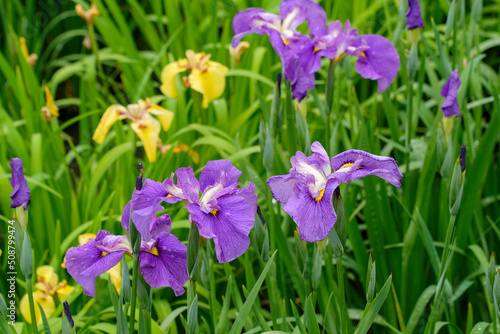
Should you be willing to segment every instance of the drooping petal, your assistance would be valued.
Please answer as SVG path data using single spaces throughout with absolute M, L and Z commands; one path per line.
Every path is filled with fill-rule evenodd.
M 292 175 L 286 174 L 288 175 L 283 175 L 273 176 L 268 179 L 267 183 L 271 191 L 274 198 L 278 201 L 282 203 L 286 203 L 290 197 L 295 193 L 293 191 L 295 184 L 299 181 L 291 176 Z
M 455 115 L 461 117 L 461 116 L 457 99 L 458 91 L 461 84 L 461 81 L 458 74 L 457 70 L 452 72 L 450 77 L 446 83 L 443 87 L 441 91 L 441 95 L 446 98 L 442 105 L 442 109 L 445 117 L 449 117 Z
M 154 162 L 156 159 L 157 143 L 159 138 L 160 128 L 160 122 L 147 113 L 142 118 L 142 119 L 137 122 L 133 122 L 131 125 L 132 128 L 142 142 L 147 156 L 150 162 Z
M 299 234 L 302 240 L 309 242 L 314 242 L 322 240 L 326 238 L 336 222 L 337 216 L 334 209 L 332 201 L 334 191 L 341 182 L 332 178 L 328 180 L 322 196 L 317 198 L 312 197 L 307 188 L 304 184 L 300 183 L 296 185 L 298 189 L 288 200 L 282 209 L 290 215 L 298 227 Z
M 254 225 L 256 208 L 255 203 L 250 203 L 244 196 L 228 195 L 218 199 L 218 205 L 220 209 L 215 213 L 206 213 L 201 211 L 200 206 L 193 204 L 185 205 L 190 214 L 190 220 L 198 226 L 200 235 L 206 238 L 214 240 L 217 259 L 221 263 L 232 261 L 244 253 L 250 244 L 249 234 Z
M 169 233 L 171 229 L 172 222 L 170 216 L 167 214 L 163 214 L 155 219 L 150 227 L 151 235 L 154 236 L 158 235 L 159 233 L 164 232 Z
M 123 228 L 128 232 L 129 232 L 130 216 L 131 205 L 131 201 L 129 201 L 124 208 L 122 215 L 121 222 L 122 228 Z
M 206 70 L 202 71 L 194 68 L 189 76 L 189 82 L 192 89 L 199 92 L 203 95 L 202 108 L 208 108 L 208 104 L 215 99 L 221 96 L 225 88 L 225 78 L 228 68 L 222 64 L 212 61 L 208 61 Z
M 267 34 L 272 30 L 279 31 L 281 22 L 280 16 L 268 13 L 260 8 L 249 8 L 243 11 L 239 11 L 235 16 L 232 23 L 233 31 L 235 36 L 233 38 L 231 44 L 235 48 L 243 37 L 248 34 L 255 34 L 260 35 Z
M 55 309 L 55 303 L 53 297 L 50 295 L 46 295 L 41 291 L 35 291 L 33 294 L 33 298 L 35 305 L 35 316 L 37 324 L 42 323 L 42 319 L 40 309 L 38 303 L 40 304 L 44 312 L 46 317 L 48 318 L 54 313 Z M 29 299 L 26 293 L 21 300 L 19 307 L 22 315 L 24 319 L 27 323 L 31 324 L 31 315 L 29 303 Z
M 188 281 L 187 262 L 187 247 L 174 236 L 165 232 L 161 232 L 152 242 L 148 243 L 143 242 L 139 256 L 140 270 L 146 282 L 153 288 L 170 287 L 174 290 L 176 296 L 182 295 L 184 292 L 183 284 Z
M 107 133 L 113 124 L 117 121 L 126 118 L 127 109 L 120 105 L 110 105 L 105 112 L 102 117 L 93 135 L 92 139 L 98 143 L 102 144 L 105 138 Z
M 84 288 L 84 294 L 95 297 L 95 281 L 96 277 L 104 273 L 119 263 L 123 256 L 124 251 L 118 251 L 107 254 L 95 246 L 95 238 L 84 245 L 72 248 L 68 250 L 65 257 L 66 261 L 65 264 L 69 274 Z
M 187 59 L 180 59 L 177 61 L 169 64 L 164 67 L 161 74 L 161 80 L 162 84 L 160 88 L 163 94 L 170 98 L 174 98 L 178 95 L 175 86 L 175 76 L 179 73 L 186 70 L 188 63 Z
M 397 187 L 401 186 L 400 180 L 403 176 L 399 170 L 397 163 L 393 158 L 374 155 L 364 151 L 352 149 L 351 150 L 338 154 L 331 159 L 332 168 L 336 171 L 330 176 L 344 183 L 348 183 L 349 181 L 371 175 L 375 175 L 383 179 Z
M 174 117 L 174 113 L 173 112 L 154 104 L 151 104 L 147 109 L 146 111 L 151 114 L 153 114 L 158 117 L 159 120 L 161 124 L 164 131 L 168 131 L 172 123 Z
M 129 240 L 128 240 L 127 236 L 123 235 L 114 235 L 109 232 L 104 230 L 99 230 L 94 241 L 94 246 L 101 251 L 107 253 L 123 251 L 131 253 L 131 249 Z
M 239 177 L 242 175 L 242 172 L 233 165 L 230 160 L 225 160 L 221 159 L 221 160 L 208 161 L 206 165 L 203 169 L 201 173 L 199 179 L 200 189 L 203 193 L 207 187 L 207 186 L 214 185 L 219 177 L 221 176 L 221 172 L 224 172 L 227 178 L 225 184 L 230 185 L 238 182 Z
M 30 190 L 27 184 L 26 178 L 24 177 L 23 164 L 21 158 L 13 158 L 10 164 L 12 170 L 11 185 L 14 189 L 12 193 L 8 196 L 12 199 L 11 208 L 15 208 L 23 205 L 24 209 L 27 210 L 28 205 L 30 202 Z
M 362 39 L 357 43 L 365 43 L 370 47 L 360 54 L 355 66 L 356 71 L 365 79 L 377 80 L 378 84 L 378 92 L 384 92 L 387 88 L 394 80 L 398 72 L 400 64 L 400 60 L 399 55 L 393 44 L 389 40 L 384 37 L 376 35 L 362 35 L 357 38 Z
M 417 28 L 424 28 L 425 26 L 422 18 L 420 5 L 419 0 L 408 0 L 408 10 L 406 14 L 407 21 L 406 19 L 407 30 L 411 30 Z

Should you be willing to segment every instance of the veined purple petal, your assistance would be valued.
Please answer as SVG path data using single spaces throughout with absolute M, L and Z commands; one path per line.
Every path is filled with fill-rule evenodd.
M 421 10 L 420 5 L 418 0 L 408 0 L 408 10 L 406 14 L 407 19 L 406 21 L 407 29 L 410 30 L 417 28 L 423 28 L 425 27 L 421 14 Z
M 200 175 L 199 182 L 201 191 L 204 192 L 207 187 L 211 185 L 214 185 L 221 175 L 222 172 L 224 172 L 227 178 L 227 179 L 223 186 L 232 184 L 237 183 L 239 178 L 242 174 L 242 172 L 232 165 L 231 160 L 217 160 L 213 161 L 208 161 L 206 165 L 203 169 Z
M 143 242 L 139 254 L 140 270 L 145 280 L 152 288 L 156 289 L 162 287 L 170 287 L 174 290 L 176 297 L 181 295 L 185 292 L 183 285 L 189 280 L 187 269 L 187 247 L 173 235 L 166 232 L 161 232 L 151 242 L 147 243 Z
M 457 70 L 452 72 L 450 77 L 446 83 L 443 87 L 441 91 L 441 95 L 446 98 L 442 105 L 442 109 L 445 117 L 449 117 L 455 115 L 461 117 L 461 116 L 457 99 L 458 91 L 461 84 L 461 81 L 458 74 Z
M 69 274 L 84 288 L 84 294 L 95 297 L 95 278 L 106 272 L 120 262 L 127 247 L 124 240 L 125 236 L 115 236 L 105 231 L 99 231 L 96 238 L 91 240 L 84 245 L 72 248 L 68 250 L 65 256 L 66 261 L 65 264 Z
M 267 183 L 271 191 L 274 198 L 278 201 L 282 203 L 286 203 L 290 197 L 295 193 L 293 191 L 295 184 L 299 181 L 295 178 L 294 178 L 289 174 L 285 175 L 272 176 L 268 179 Z
M 281 2 L 279 11 L 280 13 L 280 17 L 283 21 L 282 28 L 284 30 L 294 30 L 305 21 L 307 21 L 309 31 L 310 31 L 313 36 L 325 35 L 326 17 L 326 13 L 320 5 L 314 1 L 310 0 L 285 0 Z
M 147 179 L 144 184 L 140 191 L 136 190 L 133 193 L 132 197 L 131 206 L 133 210 L 143 209 L 147 207 L 151 207 L 153 202 L 158 198 L 167 197 L 168 193 L 164 186 L 159 182 Z
M 231 44 L 235 48 L 244 36 L 251 33 L 260 35 L 267 34 L 272 30 L 278 31 L 281 23 L 280 17 L 277 15 L 268 13 L 260 8 L 249 8 L 244 11 L 239 11 L 234 17 L 232 25 L 235 36 L 233 38 Z
M 150 227 L 151 235 L 155 236 L 162 232 L 170 233 L 172 223 L 171 220 L 170 216 L 168 214 L 164 214 L 156 218 Z
M 13 158 L 10 164 L 12 170 L 11 185 L 14 189 L 10 195 L 12 202 L 10 208 L 15 208 L 23 205 L 24 209 L 27 210 L 28 205 L 30 202 L 30 190 L 27 184 L 26 178 L 24 176 L 22 159 L 18 158 Z
M 360 54 L 355 66 L 356 71 L 364 78 L 378 81 L 378 92 L 384 92 L 389 85 L 393 82 L 398 72 L 400 64 L 400 58 L 393 44 L 387 39 L 381 36 L 375 35 L 363 35 L 358 37 L 363 41 L 358 43 L 365 43 L 370 47 L 361 54 Z
M 309 157 L 309 161 L 314 164 L 318 165 L 326 175 L 330 175 L 331 171 L 330 159 L 326 151 L 320 142 L 316 141 L 311 145 L 311 151 L 314 153 Z
M 229 194 L 218 199 L 218 205 L 220 209 L 213 213 L 206 213 L 200 210 L 200 206 L 193 204 L 187 204 L 186 207 L 190 214 L 190 220 L 198 226 L 200 235 L 206 238 L 214 240 L 215 247 L 217 258 L 220 263 L 232 261 L 244 253 L 250 244 L 249 234 L 254 225 L 255 217 L 257 196 L 249 196 L 248 192 L 254 191 L 253 183 L 247 190 L 240 189 L 240 194 Z M 247 192 L 247 194 L 241 194 L 241 192 Z
M 331 159 L 331 163 L 334 173 L 330 176 L 344 183 L 348 183 L 349 181 L 371 175 L 375 175 L 383 179 L 397 187 L 401 186 L 400 180 L 403 176 L 399 170 L 397 163 L 393 158 L 374 155 L 364 151 L 352 149 L 351 150 L 338 154 Z
M 121 222 L 122 228 L 124 228 L 128 233 L 129 231 L 130 215 L 131 205 L 131 201 L 129 201 L 124 208 L 122 215 Z
M 298 227 L 299 234 L 302 240 L 309 242 L 313 242 L 322 240 L 326 238 L 336 222 L 337 216 L 333 207 L 332 199 L 334 191 L 341 182 L 335 178 L 330 178 L 327 183 L 324 191 L 319 198 L 312 197 L 306 185 L 302 183 L 297 183 L 296 186 L 297 191 L 291 196 L 282 208 L 286 212 L 290 215 Z
M 163 186 L 166 190 L 168 194 L 165 200 L 169 203 L 174 203 L 183 200 L 192 203 L 197 203 L 199 198 L 199 194 L 200 188 L 199 183 L 195 176 L 192 167 L 184 167 L 176 169 L 175 174 L 173 172 L 170 179 L 164 179 Z M 174 182 L 174 176 L 178 177 L 177 178 L 177 186 Z

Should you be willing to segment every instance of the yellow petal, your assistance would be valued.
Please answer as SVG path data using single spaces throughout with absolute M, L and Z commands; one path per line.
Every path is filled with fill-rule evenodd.
M 20 37 L 19 39 L 20 43 L 20 48 L 22 53 L 26 60 L 27 58 L 28 60 L 29 54 L 26 43 L 26 39 L 24 37 Z
M 157 116 L 161 124 L 164 131 L 168 131 L 170 127 L 174 117 L 174 113 L 157 105 L 152 104 L 147 110 L 147 112 L 153 114 Z
M 37 275 L 37 281 L 41 283 L 45 282 L 49 284 L 51 288 L 52 287 L 55 287 L 57 285 L 58 281 L 58 276 L 54 271 L 53 267 L 47 265 L 38 267 L 36 271 Z
M 92 139 L 96 141 L 97 143 L 101 144 L 104 140 L 107 133 L 113 124 L 118 120 L 126 118 L 127 109 L 120 105 L 113 105 L 108 107 L 101 119 L 99 124 L 94 133 Z
M 67 285 L 66 281 L 63 281 L 61 284 L 62 286 L 56 290 L 59 299 L 62 303 L 65 299 L 66 301 L 67 296 L 74 290 L 74 287 L 73 286 Z
M 160 122 L 148 114 L 145 114 L 140 121 L 132 123 L 131 127 L 135 131 L 139 138 L 142 142 L 147 156 L 150 162 L 154 162 L 156 159 L 157 142 L 159 138 L 160 126 Z
M 58 117 L 59 115 L 58 110 L 59 112 L 59 109 L 55 104 L 53 97 L 48 87 L 46 85 L 45 90 L 46 102 L 46 106 L 49 110 L 51 115 L 55 117 Z
M 121 274 L 121 264 L 119 261 L 119 263 L 109 270 L 108 271 L 109 274 L 112 282 L 114 286 L 118 293 L 119 295 L 120 293 L 122 279 Z
M 36 291 L 33 293 L 33 297 L 35 305 L 35 316 L 38 325 L 42 322 L 41 313 L 38 306 L 37 302 L 40 304 L 47 318 L 48 318 L 54 313 L 55 309 L 55 304 L 52 296 L 48 295 L 46 297 L 42 291 Z M 20 305 L 20 310 L 26 322 L 31 323 L 31 315 L 30 311 L 28 295 L 26 293 L 21 300 Z
M 164 67 L 161 74 L 161 80 L 162 84 L 160 88 L 163 94 L 170 98 L 174 98 L 178 95 L 175 86 L 175 78 L 176 74 L 185 70 L 185 66 L 189 63 L 186 59 L 181 59 L 177 61 L 169 64 Z
M 96 238 L 96 235 L 92 233 L 84 233 L 86 234 L 79 235 L 78 240 L 79 240 L 79 244 L 80 246 L 85 244 L 89 241 Z
M 203 100 L 202 104 L 203 108 L 208 108 L 208 104 L 223 94 L 225 87 L 225 76 L 228 70 L 227 67 L 216 62 L 208 61 L 208 68 L 203 72 L 197 69 L 193 70 L 189 77 L 189 82 L 192 88 L 193 89 L 203 94 Z

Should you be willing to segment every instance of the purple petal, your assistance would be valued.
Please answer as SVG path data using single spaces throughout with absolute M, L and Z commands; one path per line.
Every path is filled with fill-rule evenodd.
M 222 172 L 224 172 L 227 178 L 226 182 L 222 185 L 230 185 L 238 182 L 239 177 L 242 175 L 242 172 L 232 165 L 231 160 L 217 160 L 213 161 L 208 161 L 206 165 L 203 169 L 200 175 L 199 182 L 201 191 L 204 192 L 207 187 L 215 184 L 217 180 L 221 175 Z
M 461 117 L 461 116 L 457 99 L 458 91 L 461 84 L 461 81 L 458 74 L 457 70 L 452 72 L 450 77 L 446 83 L 443 87 L 441 91 L 441 95 L 446 98 L 442 105 L 442 109 L 445 117 L 449 117 L 455 115 Z
M 309 242 L 313 242 L 322 240 L 326 238 L 333 227 L 337 218 L 332 201 L 334 191 L 341 182 L 332 178 L 327 183 L 322 197 L 318 200 L 312 197 L 306 185 L 304 184 L 296 184 L 299 191 L 290 197 L 282 209 L 290 215 L 298 227 L 299 234 L 302 240 Z
M 364 151 L 351 149 L 351 150 L 338 154 L 331 159 L 332 168 L 336 171 L 329 176 L 336 179 L 344 183 L 347 183 L 352 180 L 364 177 L 370 175 L 375 175 L 387 181 L 397 187 L 401 186 L 400 180 L 403 176 L 399 170 L 397 163 L 393 158 L 374 155 Z
M 217 258 L 220 263 L 232 261 L 244 253 L 250 244 L 249 234 L 254 225 L 256 208 L 256 202 L 250 203 L 246 196 L 228 195 L 219 199 L 218 202 L 220 209 L 216 214 L 202 212 L 199 206 L 194 204 L 187 204 L 186 207 L 190 214 L 190 220 L 198 226 L 200 235 L 206 238 L 214 240 L 215 247 Z
M 150 227 L 151 235 L 155 236 L 162 232 L 170 233 L 172 223 L 171 220 L 170 216 L 167 214 L 163 214 L 155 219 L 153 223 Z
M 286 0 L 281 2 L 279 11 L 285 29 L 295 30 L 297 27 L 305 21 L 307 21 L 309 31 L 310 31 L 313 36 L 320 36 L 325 34 L 326 18 L 326 13 L 322 7 L 317 3 L 311 0 Z
M 425 27 L 421 14 L 421 10 L 420 5 L 418 0 L 408 0 L 408 10 L 406 14 L 407 19 L 406 21 L 407 29 L 410 30 L 417 28 L 423 28 Z
M 175 173 L 177 178 L 177 186 L 182 189 L 184 195 L 184 199 L 189 202 L 196 203 L 199 199 L 200 184 L 194 175 L 193 169 L 190 167 L 181 168 L 177 169 Z
M 123 228 L 129 233 L 130 214 L 131 206 L 131 201 L 129 201 L 124 208 L 122 215 L 121 222 L 122 228 Z
M 107 254 L 95 247 L 96 238 L 81 246 L 75 247 L 68 250 L 65 256 L 66 260 L 65 265 L 69 274 L 84 288 L 84 294 L 95 297 L 95 281 L 96 277 L 106 272 L 120 262 L 123 256 L 123 251 L 114 252 Z
M 271 191 L 274 198 L 278 201 L 282 203 L 286 203 L 290 197 L 294 194 L 293 189 L 298 180 L 292 177 L 292 176 L 288 174 L 284 175 L 273 176 L 268 179 L 267 183 Z
M 330 159 L 326 151 L 320 142 L 316 141 L 311 145 L 311 151 L 314 153 L 309 157 L 309 161 L 314 164 L 318 165 L 323 171 L 326 175 L 330 175 L 331 171 Z
M 233 31 L 235 35 L 232 40 L 231 45 L 235 48 L 242 38 L 246 35 L 251 33 L 261 35 L 269 33 L 280 21 L 280 19 L 278 15 L 268 13 L 260 8 L 249 8 L 244 11 L 239 11 L 235 16 L 232 23 Z
M 356 71 L 364 78 L 378 81 L 378 92 L 384 92 L 389 85 L 393 82 L 398 72 L 400 64 L 399 56 L 393 44 L 387 39 L 381 36 L 375 35 L 363 35 L 358 37 L 362 40 L 359 43 L 367 42 L 366 43 L 370 48 L 364 51 L 364 55 L 360 54 L 355 66 Z
M 140 191 L 136 190 L 133 193 L 132 197 L 131 206 L 133 210 L 143 209 L 147 207 L 154 207 L 153 203 L 154 203 L 157 198 L 162 198 L 168 195 L 167 191 L 161 182 L 154 181 L 149 179 L 147 179 L 144 184 Z
M 119 251 L 125 251 L 131 253 L 130 243 L 129 242 L 127 236 L 121 235 L 117 236 L 112 234 L 109 232 L 104 230 L 100 230 L 97 234 L 95 240 L 94 246 L 101 251 L 109 253 Z
M 145 280 L 152 288 L 156 289 L 162 287 L 171 287 L 174 291 L 176 296 L 181 296 L 184 292 L 183 285 L 188 281 L 187 262 L 187 247 L 173 235 L 162 231 L 151 243 L 143 243 L 139 256 L 140 270 Z
M 27 187 L 27 182 L 24 176 L 22 159 L 18 158 L 13 158 L 10 164 L 12 170 L 11 185 L 14 189 L 10 195 L 12 202 L 10 208 L 15 208 L 23 205 L 24 209 L 27 210 L 28 205 L 30 202 L 30 190 L 28 186 Z

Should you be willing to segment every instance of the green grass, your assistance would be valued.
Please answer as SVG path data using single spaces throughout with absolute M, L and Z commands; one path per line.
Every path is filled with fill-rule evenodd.
M 462 0 L 421 1 L 425 24 L 418 46 L 418 69 L 410 90 L 406 63 L 411 45 L 404 18 L 406 1 L 320 1 L 330 20 L 350 20 L 361 34 L 379 33 L 393 41 L 401 57 L 399 76 L 384 94 L 376 93 L 376 83 L 361 78 L 354 70 L 352 59 L 346 58 L 336 68 L 330 139 L 325 132 L 324 91 L 328 68 L 327 61 L 316 76 L 317 87 L 296 113 L 296 104 L 289 102 L 284 83 L 279 107 L 272 106 L 273 89 L 281 64 L 266 36 L 246 36 L 251 46 L 237 66 L 231 59 L 228 46 L 233 35 L 231 25 L 235 12 L 253 6 L 276 12 L 280 1 L 182 0 L 96 0 L 101 15 L 95 19 L 95 49 L 87 50 L 81 44 L 89 28 L 74 11 L 75 2 L 51 0 L 44 2 L 0 1 L 0 165 L 1 271 L 7 272 L 6 222 L 12 217 L 9 161 L 14 157 L 22 157 L 31 192 L 28 228 L 34 253 L 35 267 L 48 263 L 72 285 L 77 285 L 60 265 L 67 249 L 77 245 L 78 234 L 105 229 L 122 235 L 121 214 L 134 189 L 138 161 L 144 164 L 146 177 L 161 181 L 178 168 L 191 165 L 197 175 L 208 160 L 227 158 L 243 172 L 242 183 L 254 182 L 266 227 L 257 219 L 248 253 L 229 264 L 219 264 L 213 256 L 213 242 L 205 241 L 198 284 L 198 326 L 201 333 L 281 331 L 299 333 L 367 333 L 408 333 L 441 331 L 475 333 L 500 331 L 495 308 L 487 293 L 486 272 L 491 253 L 500 251 L 500 172 L 499 165 L 500 113 L 499 89 L 500 1 Z M 404 175 L 402 188 L 396 188 L 373 176 L 341 186 L 347 234 L 341 264 L 329 245 L 305 244 L 296 236 L 294 223 L 273 200 L 265 182 L 270 175 L 288 174 L 290 157 L 298 150 L 309 153 L 310 142 L 321 141 L 332 156 L 352 147 L 396 158 Z M 101 146 L 90 139 L 105 109 L 113 103 L 130 104 L 147 97 L 176 113 L 171 129 L 160 135 L 164 144 L 186 143 L 200 154 L 200 163 L 196 165 L 186 153 L 158 155 L 156 163 L 148 163 L 140 142 L 127 123 L 116 123 Z M 187 48 L 212 54 L 212 59 L 230 67 L 223 96 L 210 105 L 203 118 L 196 111 L 192 91 L 178 83 L 179 96 L 175 99 L 165 98 L 159 90 L 161 69 L 168 63 L 183 56 Z M 80 288 L 69 300 L 78 333 L 116 333 L 117 320 L 105 278 L 98 280 L 98 298 L 86 297 Z M 169 287 L 153 291 L 152 332 L 182 333 L 188 320 L 186 295 L 176 298 Z M 462 83 L 458 96 L 462 118 L 456 119 L 451 136 L 450 164 L 442 168 L 439 129 L 442 118 L 440 90 L 453 69 L 459 70 Z M 449 223 L 449 190 L 453 166 L 462 145 L 467 145 L 467 168 L 461 206 L 456 219 L 453 237 L 445 244 Z M 166 208 L 173 221 L 173 233 L 182 241 L 188 240 L 188 213 L 179 204 Z M 46 123 L 41 116 L 45 85 L 52 89 L 61 116 Z M 376 261 L 375 298 L 367 303 L 369 256 Z M 26 37 L 29 52 L 38 54 L 38 62 L 31 68 L 19 51 L 19 36 Z M 61 304 L 48 321 L 53 333 L 61 331 Z M 18 275 L 17 306 L 25 293 L 26 282 Z M 17 332 L 29 333 L 19 312 Z M 2 278 L 0 293 L 6 297 L 7 283 Z

